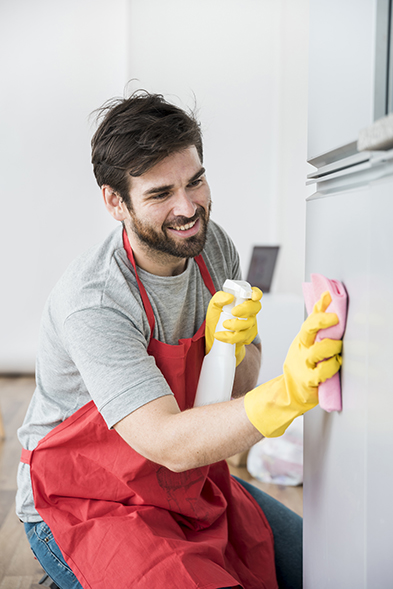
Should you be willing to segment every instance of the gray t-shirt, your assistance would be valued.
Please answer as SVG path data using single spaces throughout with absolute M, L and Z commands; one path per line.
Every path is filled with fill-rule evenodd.
M 32 450 L 48 432 L 84 405 L 93 399 L 109 428 L 138 408 L 155 399 L 172 393 L 164 377 L 147 351 L 150 338 L 150 329 L 142 303 L 134 272 L 123 247 L 122 227 L 118 227 L 101 245 L 90 250 L 72 263 L 50 294 L 42 317 L 36 365 L 36 388 L 23 424 L 18 431 L 19 440 L 25 449 Z M 148 294 L 156 320 L 153 337 L 167 344 L 176 345 L 179 339 L 192 337 L 203 322 L 211 295 L 204 283 L 195 259 L 189 259 L 185 272 L 176 276 L 157 276 L 138 268 L 138 274 Z M 222 228 L 210 220 L 203 257 L 216 289 L 220 290 L 226 278 L 241 279 L 239 256 L 232 242 Z M 31 522 L 41 520 L 34 507 L 30 480 L 29 465 L 19 464 L 16 512 L 21 520 Z

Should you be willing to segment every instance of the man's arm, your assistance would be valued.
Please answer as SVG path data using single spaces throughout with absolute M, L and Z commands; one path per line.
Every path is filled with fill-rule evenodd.
M 114 428 L 132 448 L 146 458 L 175 472 L 181 472 L 194 468 L 208 465 L 226 458 L 249 448 L 263 437 L 251 423 L 246 415 L 243 397 L 228 402 L 194 408 L 181 412 L 174 397 L 166 396 L 155 400 L 141 407 L 117 423 Z
M 232 394 L 233 398 L 238 398 L 244 396 L 247 392 L 251 390 L 256 386 L 258 379 L 261 363 L 261 344 L 254 344 L 252 343 L 246 347 L 246 354 L 242 362 L 237 366 Z
M 251 424 L 244 411 L 243 399 L 192 409 L 181 413 L 174 398 L 168 395 L 145 405 L 122 420 L 114 426 L 115 430 L 137 451 L 145 457 L 178 472 L 213 463 L 249 448 L 263 437 Z M 234 397 L 241 397 L 255 387 L 259 373 L 261 358 L 261 344 L 246 346 L 246 355 L 236 370 L 233 392 Z
M 294 418 L 318 404 L 318 385 L 334 375 L 340 369 L 342 341 L 326 339 L 315 343 L 317 332 L 338 323 L 337 314 L 325 312 L 331 301 L 330 295 L 326 291 L 314 308 L 291 345 L 285 361 L 283 374 L 276 378 L 255 388 L 243 398 L 239 398 L 226 402 L 194 408 L 181 412 L 174 397 L 169 395 L 154 400 L 142 406 L 117 423 L 114 427 L 130 446 L 146 458 L 177 472 L 207 465 L 244 451 L 257 442 L 265 435 L 272 437 L 282 434 Z

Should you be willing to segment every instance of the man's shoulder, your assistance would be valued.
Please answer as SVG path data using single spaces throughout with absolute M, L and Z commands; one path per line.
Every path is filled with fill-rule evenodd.
M 63 309 L 63 315 L 67 315 L 79 309 L 103 305 L 108 291 L 119 286 L 117 282 L 124 283 L 124 273 L 129 272 L 128 263 L 122 240 L 122 228 L 118 227 L 102 242 L 89 249 L 75 259 L 68 267 L 51 292 L 49 300 Z
M 239 256 L 235 246 L 232 240 L 224 229 L 214 221 L 210 220 L 208 227 L 207 238 L 205 247 L 202 253 L 205 262 L 217 290 L 221 289 L 226 278 L 237 279 L 241 279 L 241 274 Z
M 225 255 L 228 253 L 234 253 L 236 249 L 232 240 L 228 234 L 216 221 L 210 220 L 208 226 L 207 236 L 206 243 L 204 250 L 208 256 L 215 255 Z
M 119 250 L 123 249 L 122 232 L 122 227 L 116 227 L 104 240 L 88 249 L 73 260 L 65 272 L 64 276 L 75 273 L 82 276 L 91 272 L 95 273 L 103 267 L 109 266 L 113 257 Z

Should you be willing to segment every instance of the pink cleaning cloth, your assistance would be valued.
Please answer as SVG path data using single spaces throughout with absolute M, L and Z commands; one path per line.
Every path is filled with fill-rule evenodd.
M 311 274 L 311 283 L 303 283 L 303 292 L 308 315 L 312 312 L 314 304 L 319 300 L 322 293 L 328 290 L 332 296 L 332 301 L 326 311 L 336 313 L 340 322 L 334 326 L 320 330 L 317 335 L 317 342 L 324 338 L 337 339 L 342 339 L 345 330 L 347 311 L 347 294 L 344 285 L 340 282 L 335 280 L 331 280 L 319 274 Z M 336 373 L 333 377 L 320 384 L 318 390 L 319 400 L 319 404 L 321 408 L 328 412 L 335 411 L 341 411 L 342 407 L 341 394 L 341 386 L 339 373 Z

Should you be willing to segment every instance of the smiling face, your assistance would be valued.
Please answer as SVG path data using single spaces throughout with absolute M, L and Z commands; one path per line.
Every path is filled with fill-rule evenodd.
M 124 221 L 137 264 L 151 273 L 162 275 L 178 274 L 185 269 L 187 259 L 201 253 L 205 243 L 211 204 L 210 191 L 196 148 L 192 146 L 182 151 L 173 153 L 140 176 L 131 178 L 131 188 L 130 192 L 132 208 L 128 209 L 121 202 Z

